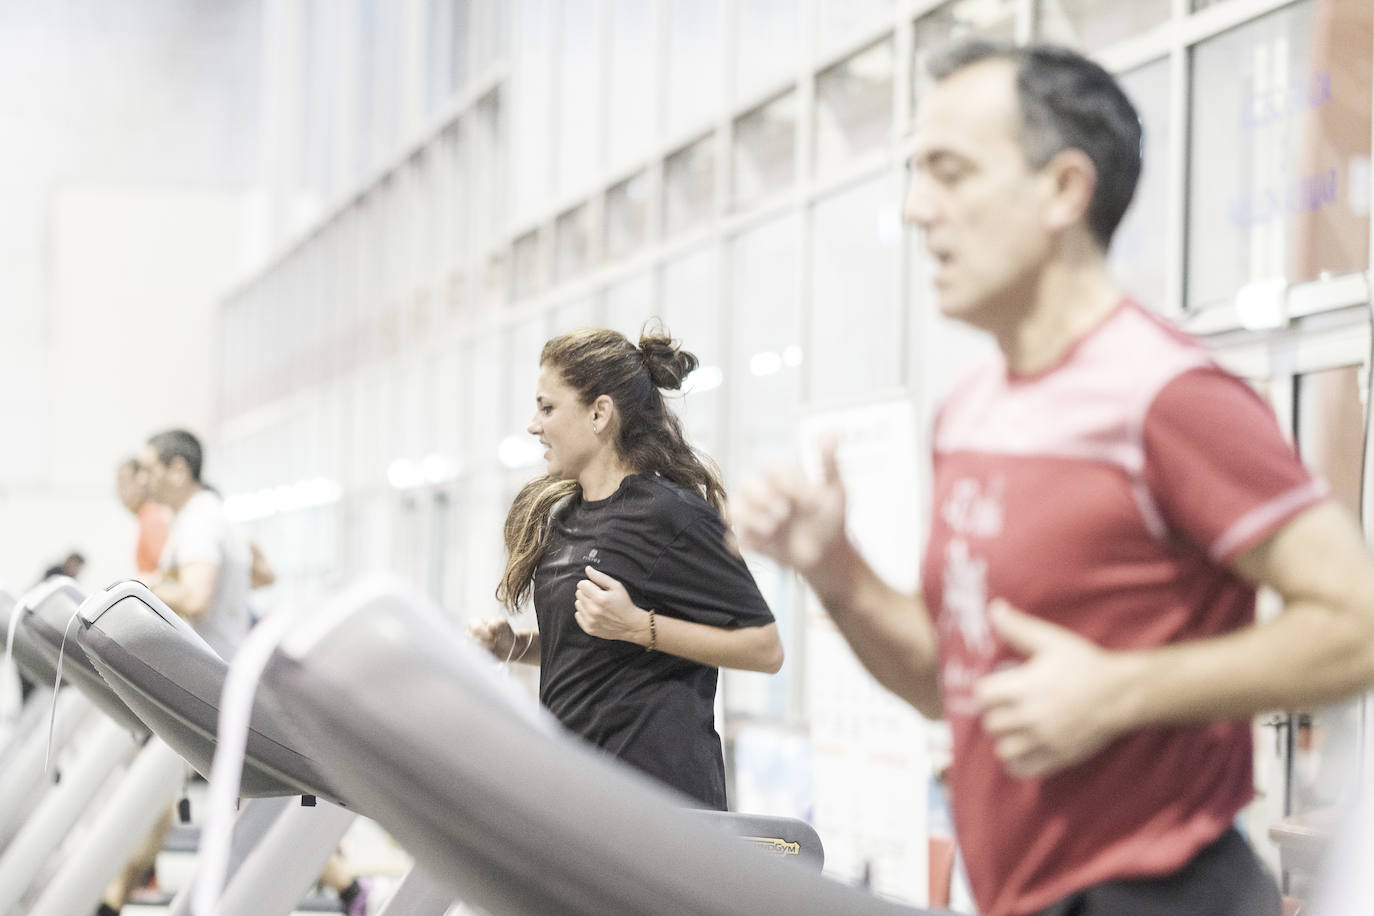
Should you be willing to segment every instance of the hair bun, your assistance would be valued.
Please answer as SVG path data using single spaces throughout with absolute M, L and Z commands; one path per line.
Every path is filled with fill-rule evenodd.
M 639 349 L 651 381 L 658 389 L 679 390 L 685 378 L 698 367 L 699 361 L 695 355 L 680 348 L 677 342 L 664 334 L 646 333 L 640 337 Z

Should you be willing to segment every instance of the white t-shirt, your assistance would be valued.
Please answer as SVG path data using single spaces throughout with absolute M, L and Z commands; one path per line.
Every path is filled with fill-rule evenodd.
M 245 638 L 250 624 L 248 601 L 251 579 L 251 552 L 247 538 L 226 516 L 221 499 L 213 492 L 202 488 L 175 515 L 159 563 L 159 570 L 167 577 L 175 578 L 182 567 L 195 563 L 209 563 L 219 568 L 216 586 L 206 613 L 198 620 L 190 621 L 194 629 L 226 660 L 230 660 Z

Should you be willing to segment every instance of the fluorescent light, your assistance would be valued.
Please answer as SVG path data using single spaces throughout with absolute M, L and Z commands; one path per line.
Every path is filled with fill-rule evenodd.
M 437 454 L 430 454 L 425 457 L 421 463 L 421 468 L 424 479 L 427 483 L 436 484 L 452 480 L 458 476 L 459 464 L 457 460 L 449 457 Z
M 537 465 L 543 458 L 543 448 L 538 441 L 528 434 L 512 434 L 503 438 L 498 447 L 497 454 L 498 459 L 505 468 L 516 469 Z
M 234 521 L 244 522 L 270 517 L 274 515 L 337 502 L 341 497 L 342 489 L 336 481 L 321 477 L 316 477 L 295 482 L 227 496 L 224 500 L 225 513 Z
M 781 356 L 775 351 L 761 351 L 753 355 L 750 360 L 750 372 L 756 376 L 763 376 L 773 374 L 781 370 L 783 364 Z
M 424 481 L 422 470 L 418 463 L 406 458 L 399 458 L 392 461 L 388 467 L 387 474 L 388 481 L 393 488 L 400 489 L 409 489 L 421 485 Z

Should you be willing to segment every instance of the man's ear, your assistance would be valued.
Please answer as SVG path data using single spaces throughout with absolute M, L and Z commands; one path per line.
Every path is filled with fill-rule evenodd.
M 1072 147 L 1055 154 L 1041 171 L 1049 185 L 1049 193 L 1045 214 L 1046 227 L 1052 231 L 1064 231 L 1079 223 L 1086 225 L 1098 178 L 1096 168 L 1091 158 L 1081 150 Z

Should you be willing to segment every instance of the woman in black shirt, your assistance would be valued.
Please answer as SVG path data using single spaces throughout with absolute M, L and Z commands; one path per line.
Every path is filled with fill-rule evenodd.
M 723 758 L 713 710 L 718 667 L 777 672 L 784 656 L 775 621 L 742 559 L 727 549 L 721 510 L 726 497 L 717 472 L 692 449 L 659 389 L 677 390 L 698 361 L 663 334 L 645 333 L 638 347 L 613 330 L 585 329 L 549 340 L 541 353 L 535 415 L 528 429 L 546 448 L 547 473 L 528 483 L 516 497 L 504 525 L 508 562 L 496 596 L 513 612 L 532 594 L 539 630 L 515 633 L 506 619 L 475 621 L 469 629 L 497 658 L 541 665 L 540 700 L 571 731 L 693 798 L 699 806 L 726 808 Z

